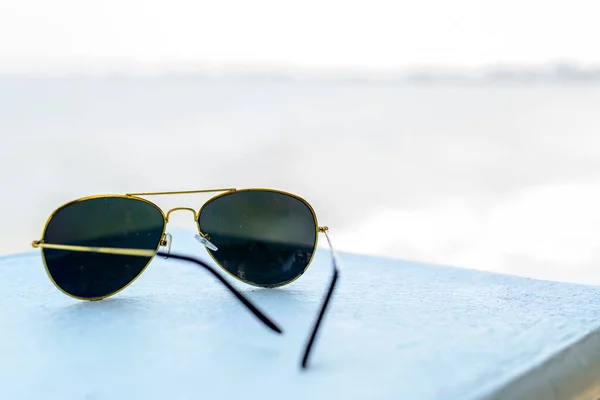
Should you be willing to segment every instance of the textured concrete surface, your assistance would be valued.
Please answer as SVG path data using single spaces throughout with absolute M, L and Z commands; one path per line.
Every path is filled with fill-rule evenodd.
M 326 250 L 319 250 L 308 272 L 288 287 L 277 289 L 257 289 L 233 282 L 285 330 L 281 337 L 266 329 L 209 274 L 183 262 L 157 258 L 133 285 L 112 298 L 97 302 L 82 302 L 63 295 L 48 280 L 38 251 L 0 257 L 0 399 L 196 399 L 200 398 L 297 399 L 367 398 L 372 399 L 478 399 L 489 398 L 566 399 L 578 394 L 594 395 L 598 388 L 600 349 L 600 288 L 527 279 L 480 272 L 340 253 L 342 268 L 338 290 L 316 346 L 310 371 L 299 371 L 300 355 L 330 276 L 330 258 Z M 172 251 L 208 257 L 190 232 L 175 232 Z

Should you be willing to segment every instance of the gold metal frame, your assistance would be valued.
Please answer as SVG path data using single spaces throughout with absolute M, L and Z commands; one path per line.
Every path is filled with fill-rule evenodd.
M 315 243 L 309 260 L 303 272 L 289 281 L 277 285 L 267 286 L 271 288 L 284 286 L 293 282 L 305 273 L 311 264 L 318 246 L 319 233 L 327 233 L 329 228 L 325 226 L 319 226 L 315 210 L 306 200 L 299 196 L 285 191 L 267 188 L 246 188 L 242 189 L 232 188 L 207 189 L 180 191 L 146 192 L 138 192 L 123 194 L 107 194 L 88 196 L 70 201 L 57 208 L 48 218 L 43 229 L 41 239 L 32 242 L 32 247 L 42 249 L 42 258 L 45 270 L 52 283 L 62 292 L 66 295 L 81 300 L 99 300 L 113 296 L 125 289 L 135 281 L 148 267 L 161 247 L 166 245 L 166 231 L 170 214 L 175 211 L 190 211 L 194 214 L 194 218 L 200 236 L 210 239 L 207 235 L 202 232 L 199 220 L 201 214 L 206 205 L 218 198 L 237 192 L 252 191 L 265 191 L 284 194 L 299 200 L 307 206 L 313 217 L 316 229 Z M 75 203 L 98 198 L 127 198 L 139 200 L 151 205 L 159 211 L 163 218 L 163 227 L 161 238 L 155 250 L 96 247 L 78 246 L 44 243 L 43 239 L 49 224 L 53 217 L 62 209 Z M 122 288 L 105 296 L 93 298 L 82 298 L 66 292 L 58 285 L 51 275 L 48 268 L 43 248 L 52 249 L 89 252 L 150 257 L 149 261 L 140 272 L 126 285 Z M 222 192 L 205 201 L 198 211 L 189 207 L 177 207 L 169 209 L 166 213 L 156 204 L 142 197 L 143 196 L 174 195 L 208 193 L 216 193 Z M 225 272 L 237 280 L 246 284 L 253 285 L 241 279 L 223 267 L 214 257 L 209 248 L 205 249 L 215 263 Z

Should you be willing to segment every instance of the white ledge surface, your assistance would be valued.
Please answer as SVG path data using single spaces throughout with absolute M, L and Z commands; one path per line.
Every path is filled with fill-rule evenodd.
M 473 271 L 340 253 L 342 268 L 338 289 L 315 348 L 309 371 L 299 371 L 300 354 L 330 278 L 330 258 L 328 252 L 320 249 L 307 273 L 286 288 L 258 289 L 230 280 L 285 330 L 280 336 L 262 326 L 224 287 L 205 271 L 185 262 L 156 258 L 139 280 L 118 295 L 96 303 L 71 299 L 55 289 L 45 273 L 39 252 L 0 257 L 0 399 L 210 399 L 233 398 L 256 399 L 490 399 L 564 399 L 597 395 L 600 381 L 600 288 L 573 284 L 555 283 Z M 179 232 L 175 236 L 171 251 L 209 258 L 190 232 Z

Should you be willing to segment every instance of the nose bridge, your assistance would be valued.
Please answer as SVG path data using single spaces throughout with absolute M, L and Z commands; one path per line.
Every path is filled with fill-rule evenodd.
M 181 211 L 183 210 L 192 212 L 194 216 L 194 220 L 195 222 L 198 218 L 197 217 L 197 212 L 193 208 L 187 207 L 177 207 L 170 209 L 166 214 L 166 221 L 169 222 L 169 217 L 172 212 L 177 211 Z

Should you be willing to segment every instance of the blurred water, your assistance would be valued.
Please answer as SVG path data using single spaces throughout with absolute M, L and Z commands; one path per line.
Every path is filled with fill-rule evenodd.
M 186 77 L 104 77 L 34 78 L 5 76 L 0 78 L 0 151 L 3 222 L 0 254 L 28 250 L 31 241 L 38 238 L 48 215 L 63 202 L 88 194 L 223 187 L 274 187 L 304 196 L 315 208 L 321 224 L 330 226 L 334 242 L 340 250 L 389 256 L 553 279 L 600 283 L 600 134 L 600 83 L 452 83 L 398 82 L 379 83 L 267 80 L 214 80 Z M 152 198 L 162 206 L 199 206 L 208 196 Z M 184 214 L 173 219 L 173 224 L 195 229 L 189 214 Z

